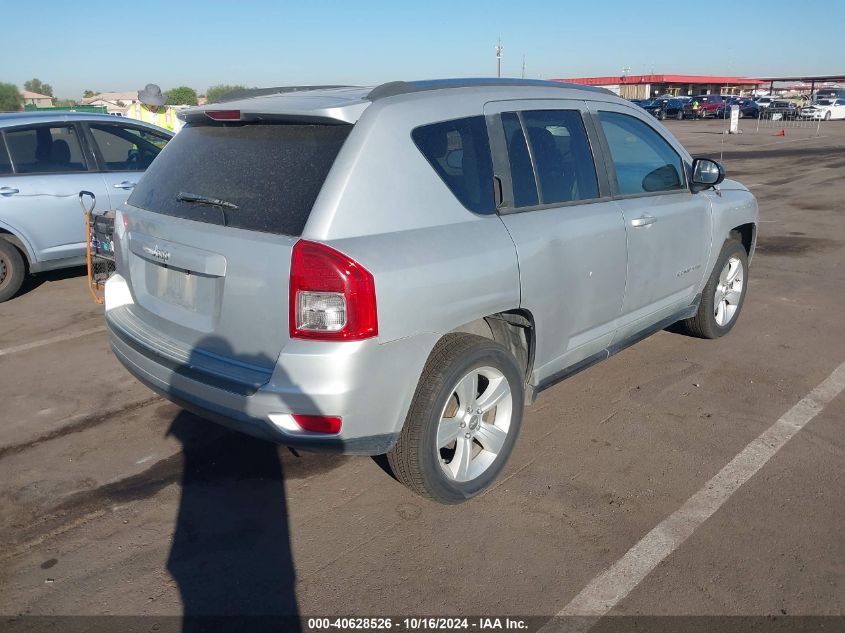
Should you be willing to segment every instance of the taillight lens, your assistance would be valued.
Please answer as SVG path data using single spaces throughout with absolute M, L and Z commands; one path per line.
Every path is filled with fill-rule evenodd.
M 360 340 L 377 336 L 378 332 L 375 287 L 373 275 L 351 258 L 323 244 L 300 239 L 293 248 L 290 278 L 290 337 L 295 338 L 330 341 L 345 340 Z

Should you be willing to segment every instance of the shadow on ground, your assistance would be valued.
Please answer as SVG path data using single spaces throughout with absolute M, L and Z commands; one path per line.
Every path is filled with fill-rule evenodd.
M 87 268 L 83 266 L 81 267 L 75 267 L 44 272 L 36 274 L 30 274 L 26 276 L 20 289 L 15 296 L 18 297 L 34 290 L 46 283 L 54 282 L 79 277 L 83 277 L 87 275 Z
M 181 442 L 184 460 L 181 497 L 175 531 L 167 568 L 177 582 L 184 609 L 183 631 L 205 631 L 221 616 L 252 616 L 277 618 L 287 616 L 279 630 L 298 630 L 298 610 L 295 591 L 295 571 L 291 550 L 283 472 L 278 446 L 222 428 L 183 411 L 173 421 L 169 432 Z

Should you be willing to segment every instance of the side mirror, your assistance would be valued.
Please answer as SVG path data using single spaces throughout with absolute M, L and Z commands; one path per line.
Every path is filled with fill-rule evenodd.
M 725 177 L 725 171 L 723 167 L 719 162 L 705 158 L 697 158 L 693 160 L 692 170 L 691 191 L 696 192 L 721 184 Z

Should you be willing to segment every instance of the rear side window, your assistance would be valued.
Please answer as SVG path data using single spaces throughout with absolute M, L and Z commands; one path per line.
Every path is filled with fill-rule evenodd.
M 12 173 L 11 164 L 6 147 L 4 139 L 0 134 L 0 175 L 8 174 Z
M 457 199 L 469 210 L 481 214 L 491 214 L 495 212 L 493 189 L 493 170 L 485 119 L 481 116 L 476 116 L 448 121 L 422 126 L 413 130 L 412 138 L 418 149 Z
M 539 200 L 533 167 L 522 127 L 517 114 L 513 112 L 506 112 L 501 115 L 507 145 L 510 164 L 514 203 L 514 207 L 522 207 L 539 205 Z
M 171 216 L 256 231 L 296 236 L 301 234 L 325 179 L 351 129 L 350 125 L 263 124 L 187 126 L 167 144 L 139 182 L 128 202 L 136 207 Z M 212 199 L 224 204 L 215 205 L 198 202 L 197 198 Z
M 522 119 L 528 139 L 536 171 L 542 205 L 598 198 L 597 179 L 591 151 L 580 112 L 572 110 L 523 111 Z
M 39 126 L 7 131 L 5 135 L 12 161 L 18 174 L 50 173 L 64 173 L 86 171 L 87 167 L 84 159 L 75 126 Z
M 608 111 L 601 111 L 598 116 L 608 144 L 617 179 L 619 194 L 626 195 L 678 190 L 685 189 L 684 169 L 681 158 L 660 134 L 644 122 L 632 116 Z

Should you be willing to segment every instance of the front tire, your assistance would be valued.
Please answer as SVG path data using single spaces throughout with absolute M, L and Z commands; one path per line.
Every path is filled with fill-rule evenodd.
M 738 319 L 746 296 L 748 284 L 748 258 L 744 247 L 737 239 L 730 238 L 724 245 L 709 280 L 703 289 L 701 301 L 696 315 L 679 323 L 680 329 L 689 335 L 700 338 L 713 339 L 726 335 L 733 327 Z
M 18 292 L 23 283 L 25 276 L 25 265 L 23 257 L 16 247 L 4 239 L 0 238 L 0 303 L 10 299 Z
M 524 401 L 524 378 L 512 354 L 497 342 L 478 336 L 465 334 L 448 334 L 438 342 L 427 361 L 412 401 L 403 429 L 395 446 L 387 455 L 390 467 L 397 479 L 418 494 L 444 504 L 457 504 L 475 496 L 490 486 L 504 466 L 514 446 L 521 424 Z

